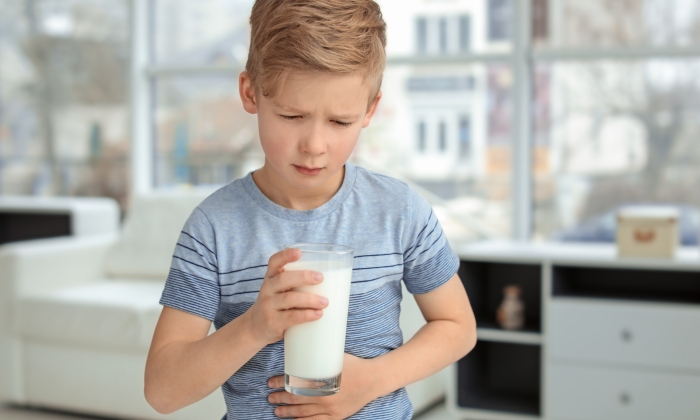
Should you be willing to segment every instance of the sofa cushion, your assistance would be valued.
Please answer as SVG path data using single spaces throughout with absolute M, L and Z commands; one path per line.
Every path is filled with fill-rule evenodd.
M 106 260 L 106 274 L 111 277 L 120 278 L 149 278 L 166 280 L 175 246 L 184 223 L 196 206 L 200 203 L 213 191 L 197 189 L 187 193 L 179 192 L 159 192 L 151 195 L 135 197 L 127 214 L 121 236 L 119 240 L 108 254 Z
M 89 285 L 68 288 L 41 295 L 22 296 L 18 299 L 15 309 L 14 325 L 18 334 L 31 340 L 83 346 L 127 350 L 148 350 L 156 324 L 162 308 L 158 303 L 164 287 L 164 281 L 141 280 L 114 280 L 102 281 Z

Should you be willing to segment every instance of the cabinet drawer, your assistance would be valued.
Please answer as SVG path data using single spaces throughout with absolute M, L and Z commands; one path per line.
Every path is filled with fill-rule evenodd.
M 633 365 L 700 370 L 700 308 L 689 305 L 680 305 L 610 301 L 567 299 L 553 299 L 550 305 L 548 317 L 549 359 L 561 360 L 602 362 L 626 365 Z
M 662 419 L 685 420 L 697 420 L 700 416 L 700 376 L 675 374 L 634 372 L 630 370 L 594 368 L 583 366 L 568 365 L 564 363 L 553 362 L 547 365 L 546 384 L 546 417 L 557 420 L 657 420 Z

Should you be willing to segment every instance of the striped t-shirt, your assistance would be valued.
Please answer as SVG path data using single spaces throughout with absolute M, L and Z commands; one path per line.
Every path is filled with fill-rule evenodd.
M 174 251 L 171 268 L 160 303 L 213 321 L 217 330 L 248 310 L 257 298 L 270 256 L 284 248 L 286 244 L 308 242 L 341 244 L 354 248 L 354 259 L 345 352 L 363 358 L 375 358 L 404 344 L 399 322 L 402 280 L 412 294 L 428 293 L 446 282 L 457 272 L 459 261 L 449 246 L 435 215 L 426 200 L 400 181 L 346 163 L 343 185 L 328 202 L 313 210 L 299 211 L 279 206 L 263 195 L 249 174 L 216 191 L 197 207 L 186 222 Z M 277 419 L 266 396 L 273 391 L 266 386 L 268 378 L 284 374 L 283 339 L 262 349 L 222 385 L 227 409 L 226 420 Z M 413 410 L 404 388 L 371 402 L 350 419 L 411 419 Z

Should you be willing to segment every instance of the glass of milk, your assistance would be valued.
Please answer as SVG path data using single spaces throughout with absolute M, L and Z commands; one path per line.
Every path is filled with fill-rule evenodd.
M 299 243 L 284 247 L 301 249 L 301 260 L 285 265 L 285 270 L 309 270 L 323 273 L 323 280 L 321 284 L 302 286 L 294 290 L 324 296 L 329 300 L 329 304 L 323 311 L 323 316 L 318 320 L 293 326 L 285 331 L 284 338 L 285 373 L 285 391 L 295 394 L 309 396 L 323 396 L 332 395 L 339 392 L 343 362 L 353 259 L 353 249 L 345 246 L 329 244 Z

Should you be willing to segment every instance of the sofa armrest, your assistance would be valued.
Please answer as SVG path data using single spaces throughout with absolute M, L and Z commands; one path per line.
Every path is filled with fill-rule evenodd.
M 21 341 L 12 331 L 12 314 L 18 297 L 25 294 L 48 292 L 65 287 L 98 281 L 104 277 L 103 268 L 105 255 L 118 238 L 116 234 L 77 237 L 65 237 L 17 242 L 0 246 L 0 403 L 13 403 L 22 404 L 26 402 L 26 398 L 22 372 Z
M 104 263 L 105 255 L 117 240 L 117 234 L 107 234 L 94 236 L 76 237 L 66 237 L 46 239 L 13 243 L 0 246 L 0 295 L 12 298 L 25 294 L 42 293 L 70 286 L 83 284 L 95 281 L 104 277 Z

